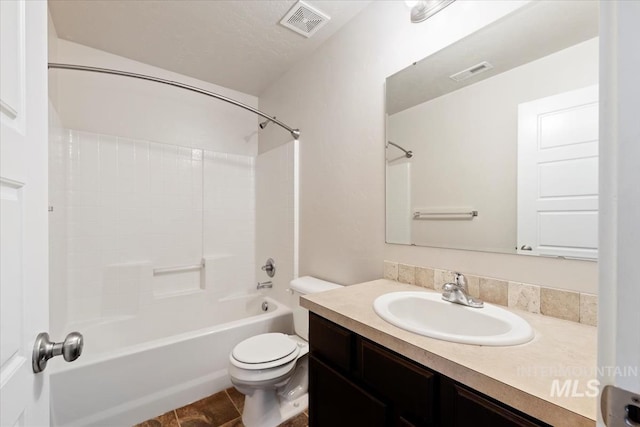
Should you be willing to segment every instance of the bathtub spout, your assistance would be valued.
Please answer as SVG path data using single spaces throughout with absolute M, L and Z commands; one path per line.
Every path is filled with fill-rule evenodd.
M 263 282 L 258 282 L 257 284 L 257 288 L 258 290 L 266 288 L 272 288 L 273 286 L 273 285 L 272 281 L 267 281 Z

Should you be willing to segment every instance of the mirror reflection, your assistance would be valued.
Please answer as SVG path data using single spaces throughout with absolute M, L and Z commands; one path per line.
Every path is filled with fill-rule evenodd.
M 535 2 L 456 43 L 386 78 L 386 241 L 392 243 L 509 253 L 597 259 L 598 146 L 598 3 L 590 1 Z

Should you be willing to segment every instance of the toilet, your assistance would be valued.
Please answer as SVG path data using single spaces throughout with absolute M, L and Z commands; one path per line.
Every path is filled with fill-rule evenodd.
M 266 333 L 251 337 L 237 344 L 229 356 L 229 373 L 232 384 L 241 393 L 245 395 L 245 401 L 242 417 L 243 424 L 248 427 L 274 427 L 305 410 L 308 405 L 308 311 L 300 306 L 297 297 L 293 312 L 295 336 L 279 333 Z M 341 285 L 306 276 L 290 281 L 290 288 L 296 296 L 326 291 L 341 287 Z

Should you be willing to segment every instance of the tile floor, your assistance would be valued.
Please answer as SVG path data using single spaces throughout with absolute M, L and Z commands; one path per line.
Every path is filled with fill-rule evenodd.
M 244 427 L 241 418 L 241 414 L 244 403 L 244 395 L 240 394 L 235 388 L 230 388 L 183 407 L 174 410 L 139 424 L 133 427 Z M 308 417 L 306 411 L 282 424 L 278 427 L 308 427 Z

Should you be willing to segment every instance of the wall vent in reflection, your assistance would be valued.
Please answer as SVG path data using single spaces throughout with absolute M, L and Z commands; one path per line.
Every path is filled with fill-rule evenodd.
M 489 70 L 493 68 L 493 65 L 486 61 L 480 63 L 466 69 L 450 76 L 451 79 L 455 81 L 462 81 L 472 77 L 476 75 Z

